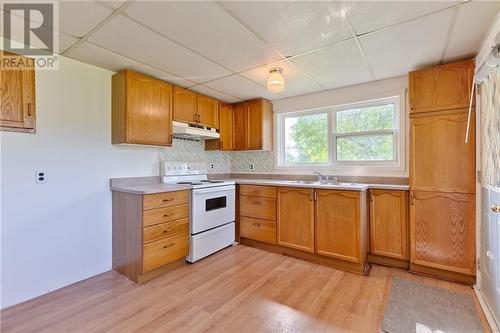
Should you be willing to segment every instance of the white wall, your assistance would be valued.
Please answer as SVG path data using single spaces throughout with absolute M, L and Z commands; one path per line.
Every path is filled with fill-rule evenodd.
M 37 120 L 37 134 L 28 134 L 1 132 L 1 293 L 1 307 L 4 308 L 64 286 L 111 269 L 111 195 L 107 180 L 113 177 L 158 175 L 158 149 L 154 148 L 111 145 L 111 72 L 62 57 L 57 71 L 38 71 L 36 78 Z M 35 170 L 47 171 L 47 184 L 35 184 Z
M 353 166 L 340 168 L 332 168 L 322 171 L 327 173 L 336 175 L 367 176 L 408 177 L 409 153 L 409 126 L 407 93 L 408 77 L 404 76 L 377 81 L 314 93 L 282 99 L 273 101 L 273 109 L 276 113 L 309 110 L 353 103 L 395 96 L 399 96 L 401 108 L 401 117 L 405 120 L 401 126 L 402 142 L 401 167 L 394 168 Z M 279 173 L 305 173 L 308 169 L 300 168 L 295 169 L 279 169 Z M 276 132 L 276 121 L 275 123 L 275 134 Z

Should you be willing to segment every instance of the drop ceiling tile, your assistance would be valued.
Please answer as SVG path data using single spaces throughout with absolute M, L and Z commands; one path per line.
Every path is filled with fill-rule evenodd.
M 68 34 L 81 38 L 113 12 L 111 10 L 93 1 L 59 1 L 59 30 Z
M 391 25 L 409 20 L 455 5 L 457 1 L 366 1 L 351 1 L 347 2 L 343 2 L 343 7 L 357 35 L 383 28 Z
M 285 79 L 285 86 L 284 91 L 280 93 L 286 97 L 297 96 L 295 95 L 306 94 L 324 89 L 320 85 L 297 68 L 294 64 L 287 60 L 283 60 L 269 65 L 262 66 L 242 73 L 240 74 L 251 80 L 258 83 L 263 86 L 266 86 L 270 68 L 276 67 L 284 69 L 283 75 Z
M 113 10 L 115 10 L 117 9 L 127 1 L 125 0 L 108 0 L 104 1 L 96 1 L 99 3 Z
M 325 89 L 331 89 L 356 84 L 373 80 L 368 67 L 359 50 L 356 44 L 352 39 L 323 49 L 294 58 L 291 61 L 321 84 Z
M 231 73 L 230 71 L 152 31 L 141 25 L 121 15 L 115 17 L 94 34 L 90 36 L 89 41 L 102 47 L 141 62 L 173 74 L 188 80 L 200 83 L 210 80 L 222 77 Z
M 204 83 L 204 85 L 209 87 L 226 93 L 233 96 L 246 100 L 257 98 L 278 99 L 284 97 L 279 94 L 271 93 L 265 88 L 256 83 L 249 80 L 239 75 L 235 74 L 230 76 L 213 81 Z
M 216 90 L 210 88 L 203 85 L 197 85 L 195 86 L 189 88 L 189 89 L 197 92 L 220 100 L 229 103 L 236 103 L 242 101 L 242 99 L 237 98 Z
M 340 2 L 324 1 L 277 1 L 225 1 L 220 3 L 223 7 L 272 45 L 281 51 L 287 57 L 347 39 L 353 37 L 341 9 Z
M 490 25 L 500 9 L 500 1 L 471 1 L 461 5 L 444 59 L 447 62 L 465 58 L 470 58 L 475 56 L 479 48 L 483 38 L 487 32 Z
M 277 60 L 282 57 L 273 48 L 265 43 L 246 28 L 217 4 L 213 2 L 204 1 L 200 2 L 188 1 L 142 1 L 133 3 L 125 10 L 126 14 L 166 36 L 220 64 L 234 71 L 241 71 Z
M 58 36 L 59 38 L 59 53 L 61 54 L 63 53 L 79 40 L 79 39 L 69 35 L 59 32 Z
M 449 29 L 455 9 L 453 8 L 444 11 L 420 18 L 420 19 L 405 23 L 383 30 L 365 35 L 360 37 L 360 42 L 371 65 L 377 80 L 406 74 L 410 71 L 439 63 L 442 54 L 444 50 Z
M 112 52 L 86 42 L 84 42 L 69 52 L 67 56 L 80 61 L 113 71 L 117 72 L 124 69 L 129 69 L 143 73 L 171 83 L 184 87 L 188 87 L 193 85 L 193 83 L 180 78 L 174 75 L 157 69 Z

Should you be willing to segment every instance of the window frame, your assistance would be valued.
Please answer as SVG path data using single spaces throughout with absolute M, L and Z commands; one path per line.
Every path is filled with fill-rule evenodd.
M 300 111 L 277 113 L 276 118 L 276 153 L 275 157 L 276 161 L 276 169 L 289 170 L 295 169 L 300 170 L 307 168 L 314 167 L 321 170 L 335 170 L 350 169 L 357 166 L 371 168 L 382 168 L 385 170 L 404 170 L 404 135 L 400 135 L 405 131 L 405 125 L 403 113 L 405 111 L 401 107 L 400 96 L 391 96 L 378 99 L 345 104 Z M 285 118 L 294 117 L 323 113 L 327 113 L 328 147 L 328 163 L 287 163 L 285 160 L 285 152 L 286 148 L 285 141 Z M 375 160 L 341 161 L 337 160 L 337 147 L 336 142 L 337 138 L 346 137 L 356 137 L 366 135 L 376 135 L 378 134 L 392 134 L 393 138 L 393 160 Z M 394 128 L 389 130 L 383 130 L 341 133 L 336 133 L 336 119 L 337 112 L 352 109 L 375 106 L 385 105 L 386 104 L 394 104 Z

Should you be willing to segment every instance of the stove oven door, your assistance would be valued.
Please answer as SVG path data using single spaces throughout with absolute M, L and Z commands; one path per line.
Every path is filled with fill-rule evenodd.
M 192 190 L 191 222 L 190 227 L 191 234 L 196 234 L 235 221 L 235 185 L 230 185 L 228 186 L 221 186 L 208 188 L 196 189 Z

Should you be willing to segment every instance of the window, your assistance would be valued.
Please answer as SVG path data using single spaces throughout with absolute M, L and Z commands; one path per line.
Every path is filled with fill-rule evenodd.
M 313 165 L 329 167 L 333 166 L 350 165 L 398 166 L 401 143 L 398 135 L 400 127 L 399 104 L 399 97 L 393 97 L 380 100 L 315 110 L 281 114 L 278 115 L 278 167 L 288 167 Z

